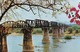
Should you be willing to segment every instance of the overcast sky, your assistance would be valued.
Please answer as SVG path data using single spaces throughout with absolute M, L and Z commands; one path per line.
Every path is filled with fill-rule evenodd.
M 30 11 L 28 12 L 24 10 L 19 8 L 20 9 L 16 9 L 15 12 L 16 13 L 18 14 L 17 18 L 13 18 L 9 20 L 20 20 L 31 19 L 35 20 L 33 19 L 42 19 L 50 21 L 55 21 L 63 23 L 70 24 L 69 20 L 66 14 L 65 13 L 57 14 L 55 15 L 57 16 L 52 16 L 52 11 L 45 9 L 45 10 L 47 14 L 46 14 L 42 12 L 40 12 L 40 17 L 38 13 L 37 15 L 38 10 L 33 11 L 36 13 L 36 15 L 33 14 L 32 11 Z M 80 0 L 68 0 L 72 6 L 77 7 L 77 6 L 80 1 Z M 2 19 L 2 22 L 6 20 L 4 19 Z

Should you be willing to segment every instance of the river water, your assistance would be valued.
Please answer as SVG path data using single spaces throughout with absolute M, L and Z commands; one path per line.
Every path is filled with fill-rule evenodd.
M 59 41 L 58 41 L 54 39 L 53 40 L 51 35 L 50 38 L 50 44 L 42 44 L 42 40 L 43 36 L 41 35 L 34 35 L 32 36 L 34 48 L 34 52 L 80 52 L 80 37 L 76 37 L 78 36 L 72 38 L 76 38 L 74 39 L 69 40 L 59 39 Z M 8 51 L 9 52 L 22 52 L 23 48 L 22 43 L 23 45 L 23 36 L 18 36 L 8 35 L 7 37 Z

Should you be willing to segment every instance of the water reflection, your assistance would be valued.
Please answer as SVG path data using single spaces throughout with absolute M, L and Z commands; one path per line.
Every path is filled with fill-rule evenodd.
M 43 52 L 49 52 L 49 44 L 43 44 Z
M 53 39 L 53 47 L 55 48 L 59 47 L 58 46 L 59 39 Z
M 50 44 L 42 44 L 42 40 L 43 36 L 40 35 L 36 36 L 38 35 L 33 35 L 33 42 L 34 48 L 34 52 L 80 52 L 80 37 L 75 38 L 77 39 L 67 40 L 62 39 L 56 40 L 58 39 L 52 39 L 50 35 Z M 22 52 L 23 48 L 24 47 L 19 45 L 20 43 L 22 46 L 23 43 L 23 36 L 8 36 L 7 39 L 8 48 L 8 52 Z M 65 42 L 66 42 L 66 43 L 65 44 Z

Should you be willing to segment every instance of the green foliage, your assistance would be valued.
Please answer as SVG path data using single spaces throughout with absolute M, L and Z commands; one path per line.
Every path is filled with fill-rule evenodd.
M 67 28 L 67 29 L 70 35 L 72 33 L 73 29 L 74 28 L 71 27 Z
M 80 29 L 78 29 L 78 32 L 80 32 Z
M 79 31 L 77 29 L 75 33 L 79 33 Z
M 74 25 L 73 27 L 72 25 L 73 30 L 76 30 L 80 28 L 78 25 Z
M 62 1 L 64 0 L 59 0 Z
M 80 33 L 80 26 L 76 25 L 74 25 L 68 28 L 67 27 L 67 31 L 69 32 L 70 35 L 74 30 L 75 32 L 76 33 Z
M 40 33 L 42 33 L 42 30 L 40 29 L 35 29 L 33 32 L 33 34 Z
M 68 39 L 68 40 L 72 39 L 72 36 L 65 36 L 64 39 Z

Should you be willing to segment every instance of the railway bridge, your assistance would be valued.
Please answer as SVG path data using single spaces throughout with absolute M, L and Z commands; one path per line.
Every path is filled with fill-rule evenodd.
M 33 20 L 27 19 L 25 21 L 21 20 L 15 21 L 7 21 L 1 24 L 0 25 L 0 52 L 8 52 L 7 43 L 7 38 L 6 40 L 7 34 L 13 33 L 11 32 L 13 29 L 20 28 L 24 35 L 23 38 L 23 52 L 34 52 L 34 49 L 32 41 L 32 32 L 34 28 L 41 28 L 43 33 L 43 38 L 42 42 L 45 43 L 50 43 L 49 36 L 49 30 L 51 27 L 53 35 L 54 38 L 58 38 L 59 36 L 63 36 L 61 35 L 65 32 L 64 31 L 68 26 L 64 24 L 52 21 L 50 21 L 50 22 L 46 20 L 37 19 Z

